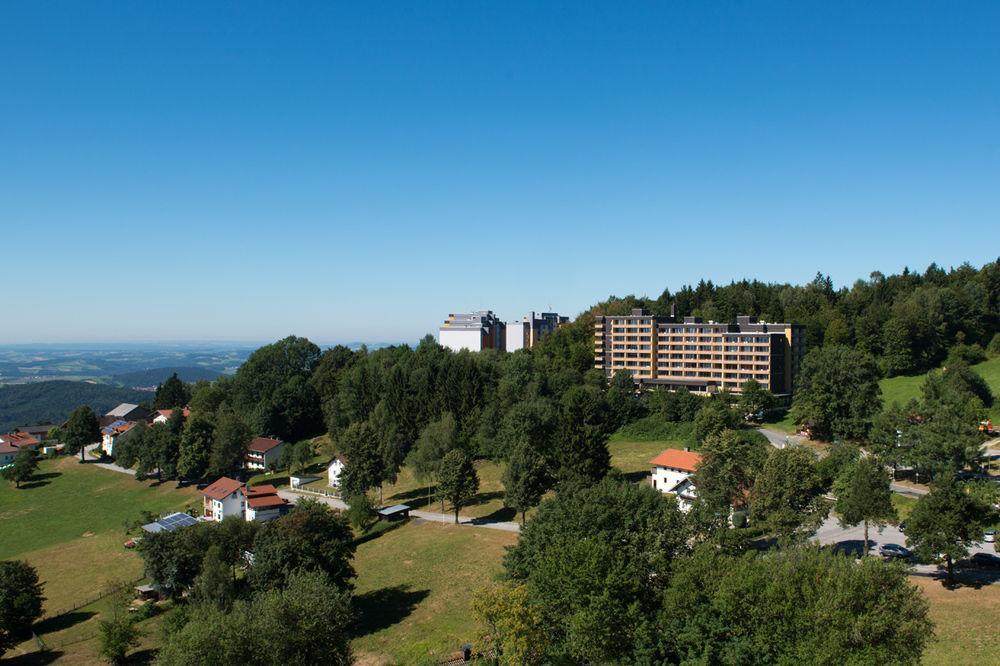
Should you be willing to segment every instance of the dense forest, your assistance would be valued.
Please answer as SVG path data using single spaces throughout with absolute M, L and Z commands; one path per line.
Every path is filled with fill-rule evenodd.
M 96 413 L 103 413 L 123 402 L 139 403 L 150 398 L 150 393 L 120 387 L 76 381 L 56 380 L 43 382 L 0 386 L 0 432 L 9 432 L 13 427 L 44 422 L 62 423 L 74 409 L 81 405 L 89 405 Z

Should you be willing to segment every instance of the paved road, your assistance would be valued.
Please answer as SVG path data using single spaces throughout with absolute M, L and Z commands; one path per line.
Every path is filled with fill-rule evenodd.
M 93 455 L 92 451 L 100 447 L 100 443 L 85 446 L 85 460 L 94 465 L 108 470 L 135 476 L 135 470 L 122 467 L 115 464 L 98 462 L 101 458 Z
M 485 528 L 518 533 L 520 529 L 519 523 L 504 521 L 488 521 L 476 518 L 460 517 L 460 525 Z M 313 498 L 336 509 L 347 509 L 347 504 L 340 499 L 307 493 L 298 493 L 280 489 L 277 495 L 294 503 L 304 498 Z M 454 515 L 450 514 L 417 510 L 411 510 L 410 516 L 433 522 L 454 524 Z
M 827 519 L 813 537 L 813 540 L 825 545 L 837 545 L 846 550 L 850 550 L 860 554 L 863 548 L 864 530 L 862 524 L 855 527 L 842 528 L 836 519 L 831 517 Z M 890 543 L 906 546 L 906 537 L 895 525 L 888 525 L 880 532 L 874 526 L 869 529 L 869 554 L 877 554 L 879 546 Z M 981 552 L 993 554 L 997 552 L 994 548 L 995 544 L 987 543 L 981 543 L 970 549 L 970 556 L 977 552 Z M 913 566 L 915 572 L 929 575 L 937 573 L 939 569 L 938 565 L 924 565 L 918 564 Z
M 791 444 L 800 443 L 802 438 L 798 435 L 792 435 L 779 431 L 762 427 L 756 430 L 764 435 L 772 445 L 779 449 L 783 449 L 786 444 Z

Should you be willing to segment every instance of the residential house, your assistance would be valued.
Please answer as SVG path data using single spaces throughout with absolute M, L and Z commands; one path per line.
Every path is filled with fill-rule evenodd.
M 220 522 L 226 517 L 235 516 L 243 518 L 246 510 L 246 501 L 243 484 L 239 481 L 226 477 L 221 477 L 203 490 L 203 512 L 205 518 Z
M 19 426 L 14 429 L 14 433 L 23 433 L 31 436 L 37 439 L 42 444 L 44 444 L 50 440 L 49 432 L 57 427 L 55 424 L 49 423 L 29 426 Z
M 169 419 L 173 413 L 172 409 L 161 410 L 163 409 L 154 411 L 152 421 L 153 425 L 158 423 L 165 424 Z M 187 406 L 182 409 L 182 415 L 185 420 L 190 416 L 190 410 Z
M 116 421 L 148 421 L 152 415 L 150 411 L 138 405 L 127 403 L 122 403 L 102 416 L 99 424 L 102 428 L 107 426 Z
M 328 485 L 332 487 L 339 487 L 340 481 L 340 477 L 345 465 L 344 457 L 337 456 L 329 462 L 327 467 L 328 471 Z
M 664 494 L 674 494 L 682 511 L 688 511 L 696 497 L 696 490 L 691 478 L 701 462 L 702 458 L 699 454 L 685 450 L 673 449 L 666 449 L 651 460 L 652 470 L 651 485 Z
M 114 446 L 124 438 L 127 438 L 131 433 L 136 431 L 135 427 L 139 424 L 135 421 L 127 421 L 119 419 L 102 428 L 102 437 L 101 448 L 108 456 L 114 456 Z
M 37 450 L 40 444 L 39 439 L 29 434 L 21 432 L 14 432 L 0 435 L 0 443 L 5 443 L 16 448 L 27 448 L 33 450 Z
M 259 485 L 245 488 L 246 501 L 245 520 L 262 522 L 275 519 L 287 512 L 291 506 L 289 501 L 278 496 L 277 489 L 270 485 Z
M 255 437 L 249 444 L 246 459 L 246 467 L 250 470 L 254 470 L 265 471 L 277 466 L 284 443 L 278 439 L 263 437 Z
M 12 463 L 19 450 L 18 448 L 9 443 L 0 441 L 0 468 L 5 467 Z

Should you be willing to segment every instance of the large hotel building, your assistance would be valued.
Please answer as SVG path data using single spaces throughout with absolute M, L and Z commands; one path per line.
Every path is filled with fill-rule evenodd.
M 795 324 L 759 322 L 747 316 L 739 316 L 735 324 L 704 322 L 695 317 L 684 317 L 681 322 L 673 317 L 652 315 L 641 309 L 634 309 L 630 315 L 614 316 L 597 316 L 595 322 L 595 367 L 603 370 L 608 378 L 623 370 L 628 370 L 637 384 L 682 388 L 697 392 L 738 391 L 744 382 L 752 378 L 777 395 L 792 394 L 804 350 L 804 326 Z

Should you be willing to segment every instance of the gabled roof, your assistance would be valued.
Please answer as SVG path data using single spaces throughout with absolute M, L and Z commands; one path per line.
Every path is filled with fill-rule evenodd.
M 252 496 L 247 499 L 247 505 L 253 509 L 258 509 L 282 506 L 288 504 L 288 501 L 274 494 L 265 494 L 267 495 L 256 496 Z
M 16 453 L 20 450 L 18 448 L 10 444 L 5 441 L 0 441 L 0 454 L 5 454 Z
M 226 477 L 221 477 L 204 489 L 203 494 L 209 498 L 221 501 L 243 487 L 242 482 Z
M 168 419 L 171 417 L 174 410 L 172 409 L 160 409 L 156 410 L 156 414 L 163 417 Z M 182 407 L 182 416 L 187 419 L 190 415 L 190 409 L 187 407 Z
M 250 443 L 248 447 L 250 451 L 261 453 L 266 453 L 269 451 L 282 444 L 282 440 L 264 437 L 255 437 Z
M 675 449 L 667 449 L 649 461 L 651 465 L 661 467 L 676 469 L 693 473 L 701 462 L 702 458 L 699 454 L 692 452 Z
M 0 435 L 0 442 L 14 446 L 12 447 L 34 446 L 40 443 L 38 439 L 27 433 L 16 432 L 7 434 Z
M 128 415 L 132 411 L 138 408 L 139 405 L 128 403 L 120 403 L 118 406 L 106 413 L 106 416 L 112 416 L 123 417 Z
M 267 484 L 263 484 L 250 487 L 245 490 L 248 497 L 268 495 L 273 495 L 277 493 L 277 489 L 273 485 Z

